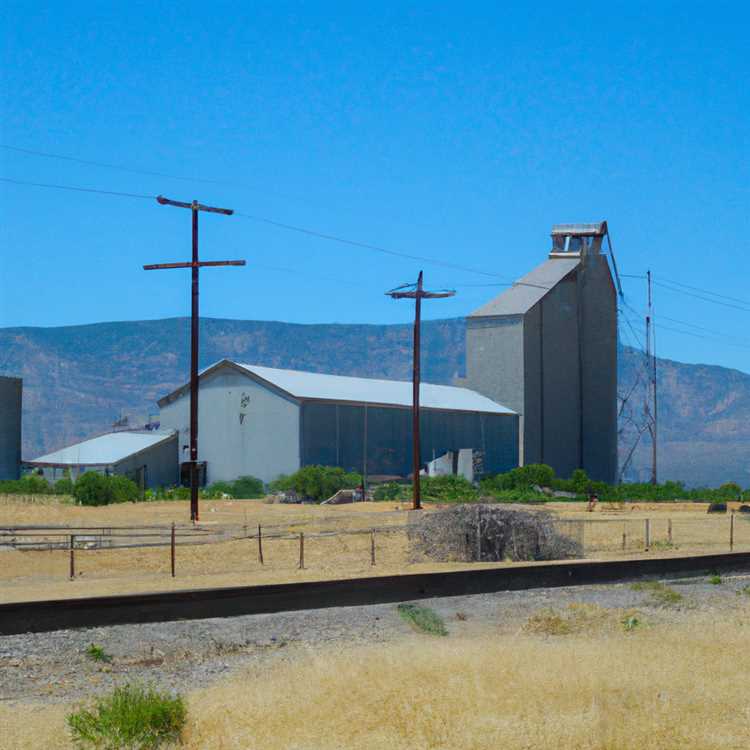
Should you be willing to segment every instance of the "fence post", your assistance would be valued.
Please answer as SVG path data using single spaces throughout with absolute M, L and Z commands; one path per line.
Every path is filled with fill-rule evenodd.
M 174 579 L 175 575 L 175 549 L 176 539 L 175 524 L 173 521 L 171 531 L 171 575 Z
M 482 549 L 481 526 L 481 507 L 477 507 L 477 561 L 481 563 Z
M 672 518 L 668 519 L 668 542 L 670 546 L 671 546 L 673 542 L 672 525 Z
M 262 544 L 262 533 L 261 526 L 259 523 L 258 528 L 258 555 L 259 562 L 262 566 L 264 563 Z
M 376 563 L 375 562 L 375 541 L 374 532 L 375 531 L 371 530 L 371 564 L 373 567 Z
M 732 510 L 730 517 L 730 536 L 729 545 L 730 551 L 733 551 L 734 541 L 734 513 Z
M 624 551 L 626 550 L 627 538 L 626 532 L 623 531 L 622 538 L 622 550 Z
M 74 555 L 75 535 L 71 534 L 69 538 L 69 556 L 70 558 L 69 575 L 71 581 L 75 578 L 75 562 Z
M 650 519 L 646 518 L 645 521 L 645 551 L 648 551 L 650 547 Z
M 304 533 L 300 531 L 299 540 L 299 569 L 304 569 Z

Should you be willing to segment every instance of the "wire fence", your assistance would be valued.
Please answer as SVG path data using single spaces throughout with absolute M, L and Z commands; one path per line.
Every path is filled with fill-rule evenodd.
M 294 570 L 314 571 L 322 577 L 362 574 L 377 565 L 391 572 L 404 571 L 416 563 L 463 563 L 472 558 L 438 560 L 419 553 L 409 539 L 419 514 L 399 513 L 351 514 L 349 528 L 340 528 L 345 517 L 291 523 L 263 524 L 140 526 L 0 526 L 0 550 L 18 552 L 12 559 L 1 557 L 0 580 L 86 578 L 134 578 L 221 575 L 281 574 Z M 553 519 L 555 531 L 574 542 L 585 558 L 626 556 L 665 553 L 688 554 L 705 552 L 750 550 L 750 516 L 733 513 L 717 517 L 693 518 Z M 477 539 L 461 539 L 467 549 L 481 548 L 481 531 L 477 530 Z M 513 557 L 496 562 L 515 562 Z M 480 560 L 491 562 L 484 553 Z

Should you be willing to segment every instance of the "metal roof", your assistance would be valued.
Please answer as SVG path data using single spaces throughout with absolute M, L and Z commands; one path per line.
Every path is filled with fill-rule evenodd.
M 141 452 L 173 437 L 177 433 L 171 431 L 125 431 L 110 433 L 83 441 L 24 463 L 32 465 L 47 466 L 112 466 L 133 455 Z
M 469 317 L 488 317 L 525 314 L 535 305 L 557 284 L 578 267 L 581 261 L 579 257 L 573 258 L 555 258 L 549 259 L 519 280 L 510 288 L 491 301 L 472 313 Z
M 266 367 L 224 359 L 205 369 L 200 374 L 201 378 L 224 366 L 233 367 L 295 399 L 331 401 L 405 407 L 412 406 L 412 381 L 403 381 L 345 376 Z M 472 390 L 461 387 L 431 384 L 422 382 L 420 390 L 420 406 L 429 409 L 504 414 L 516 414 L 511 410 Z M 187 384 L 157 402 L 162 406 L 190 390 Z

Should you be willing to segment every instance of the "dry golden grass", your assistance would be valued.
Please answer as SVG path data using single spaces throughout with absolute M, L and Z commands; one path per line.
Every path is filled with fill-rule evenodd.
M 202 546 L 178 546 L 176 579 L 169 575 L 169 547 L 113 550 L 77 550 L 76 557 L 77 580 L 68 581 L 68 553 L 63 551 L 2 552 L 0 571 L 0 602 L 210 587 L 250 585 L 405 573 L 455 570 L 467 567 L 461 563 L 411 562 L 404 533 L 377 534 L 376 566 L 370 566 L 370 539 L 366 534 L 324 538 L 312 536 L 315 532 L 332 529 L 342 531 L 382 526 L 405 527 L 410 514 L 403 503 L 362 503 L 340 506 L 287 505 L 248 501 L 202 501 L 202 526 L 247 526 L 248 533 L 254 533 L 258 524 L 306 531 L 305 570 L 298 570 L 298 541 L 267 539 L 264 543 L 265 565 L 258 564 L 256 541 L 246 540 Z M 572 503 L 550 504 L 562 519 L 585 521 L 584 544 L 587 557 L 606 558 L 643 555 L 644 518 L 651 517 L 651 556 L 728 551 L 729 518 L 679 508 L 672 519 L 673 546 L 667 545 L 667 523 L 675 506 L 656 503 L 634 513 L 586 513 Z M 56 503 L 46 504 L 19 502 L 11 496 L 0 496 L 0 526 L 45 524 L 78 526 L 170 525 L 173 521 L 184 525 L 190 503 L 182 501 L 87 507 Z M 735 550 L 750 549 L 750 519 L 735 517 Z M 622 533 L 626 533 L 627 551 L 622 551 Z
M 744 750 L 750 746 L 750 711 L 745 700 L 750 651 L 743 644 L 750 620 L 750 607 L 717 621 L 693 614 L 679 625 L 661 625 L 626 633 L 606 628 L 552 638 L 527 634 L 473 638 L 412 636 L 398 645 L 323 651 L 294 662 L 276 662 L 272 671 L 247 670 L 219 684 L 189 694 L 189 723 L 184 740 L 187 750 L 330 750 L 341 748 L 372 750 L 430 749 L 577 750 Z M 16 706 L 0 707 L 0 723 L 5 726 L 6 748 L 66 747 L 63 708 L 29 708 Z

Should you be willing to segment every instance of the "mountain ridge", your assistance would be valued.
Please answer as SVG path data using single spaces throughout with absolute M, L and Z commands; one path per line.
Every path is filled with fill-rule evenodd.
M 188 381 L 189 360 L 189 318 L 178 317 L 152 320 L 116 321 L 53 327 L 24 326 L 0 329 L 0 373 L 24 377 L 24 421 L 23 454 L 26 460 L 108 429 L 123 414 L 144 418 L 157 412 L 156 400 Z M 712 364 L 688 364 L 669 359 L 657 360 L 660 397 L 660 479 L 681 479 L 690 484 L 716 484 L 731 480 L 750 485 L 746 458 L 750 448 L 750 374 Z M 358 376 L 410 379 L 412 324 L 293 323 L 212 318 L 201 319 L 201 368 L 225 357 L 261 365 Z M 465 371 L 465 322 L 461 317 L 423 321 L 423 380 L 450 384 Z M 641 418 L 645 384 L 642 353 L 621 346 L 619 366 L 620 393 L 634 392 L 621 419 L 621 461 L 637 436 L 632 425 Z M 633 478 L 647 478 L 651 450 L 644 440 L 633 456 Z

